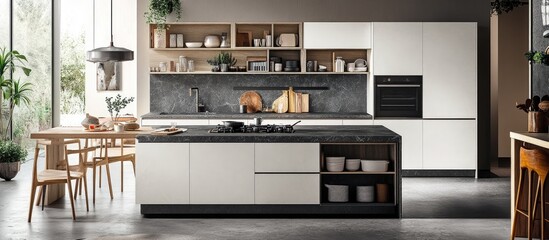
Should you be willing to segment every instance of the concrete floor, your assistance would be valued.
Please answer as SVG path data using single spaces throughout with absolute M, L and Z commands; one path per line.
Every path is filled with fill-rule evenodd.
M 80 198 L 76 201 L 77 221 L 72 222 L 70 212 L 70 202 L 66 198 L 46 207 L 42 212 L 39 207 L 34 209 L 32 223 L 27 223 L 32 163 L 24 163 L 18 176 L 11 182 L 0 181 L 0 239 L 313 239 L 317 240 L 328 239 L 507 239 L 510 231 L 509 208 L 509 178 L 484 179 L 458 178 L 403 178 L 403 219 L 348 219 L 344 218 L 300 219 L 285 218 L 271 219 L 228 218 L 158 219 L 143 218 L 139 213 L 139 206 L 134 203 L 134 178 L 129 164 L 125 168 L 125 191 L 120 193 L 120 164 L 115 164 L 112 168 L 115 199 L 111 201 L 106 187 L 99 189 L 95 207 L 90 206 L 90 212 L 86 212 L 84 198 Z

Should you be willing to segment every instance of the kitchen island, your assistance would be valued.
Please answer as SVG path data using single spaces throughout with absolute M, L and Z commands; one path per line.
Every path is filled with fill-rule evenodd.
M 136 195 L 137 203 L 141 204 L 141 213 L 145 215 L 170 214 L 293 214 L 305 215 L 318 214 L 401 217 L 401 136 L 382 126 L 373 126 L 296 126 L 294 133 L 208 133 L 214 126 L 188 126 L 188 132 L 167 136 L 141 135 L 137 137 Z M 388 171 L 378 172 L 349 171 L 329 172 L 324 167 L 324 157 L 339 157 L 354 159 L 389 160 Z M 372 202 L 357 202 L 356 186 L 385 185 L 385 191 L 375 191 L 376 199 Z M 325 184 L 349 186 L 347 202 L 330 202 Z M 384 195 L 380 200 L 377 195 Z

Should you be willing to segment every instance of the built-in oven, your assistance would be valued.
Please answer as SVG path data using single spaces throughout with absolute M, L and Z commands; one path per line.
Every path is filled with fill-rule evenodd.
M 422 76 L 375 76 L 374 107 L 374 117 L 387 117 L 410 118 L 422 118 Z

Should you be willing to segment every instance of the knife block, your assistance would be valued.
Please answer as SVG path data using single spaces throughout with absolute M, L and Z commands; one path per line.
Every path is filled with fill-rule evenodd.
M 528 132 L 535 133 L 547 133 L 548 131 L 548 126 L 547 119 L 544 113 L 543 112 L 533 111 L 529 111 L 528 114 Z

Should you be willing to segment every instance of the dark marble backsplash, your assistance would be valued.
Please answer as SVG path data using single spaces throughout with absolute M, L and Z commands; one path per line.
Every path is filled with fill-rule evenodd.
M 198 87 L 200 91 L 200 103 L 204 104 L 207 111 L 222 113 L 237 113 L 239 109 L 239 97 L 247 90 L 233 90 L 234 87 L 326 87 L 329 90 L 301 90 L 310 94 L 310 112 L 366 112 L 367 75 L 298 75 L 236 74 L 186 74 L 182 75 L 174 74 L 164 74 L 160 75 L 150 75 L 150 112 L 175 112 L 180 113 L 195 112 L 195 96 L 189 96 L 189 88 Z M 279 90 L 255 90 L 261 95 L 264 107 L 272 105 L 273 101 L 283 93 Z

